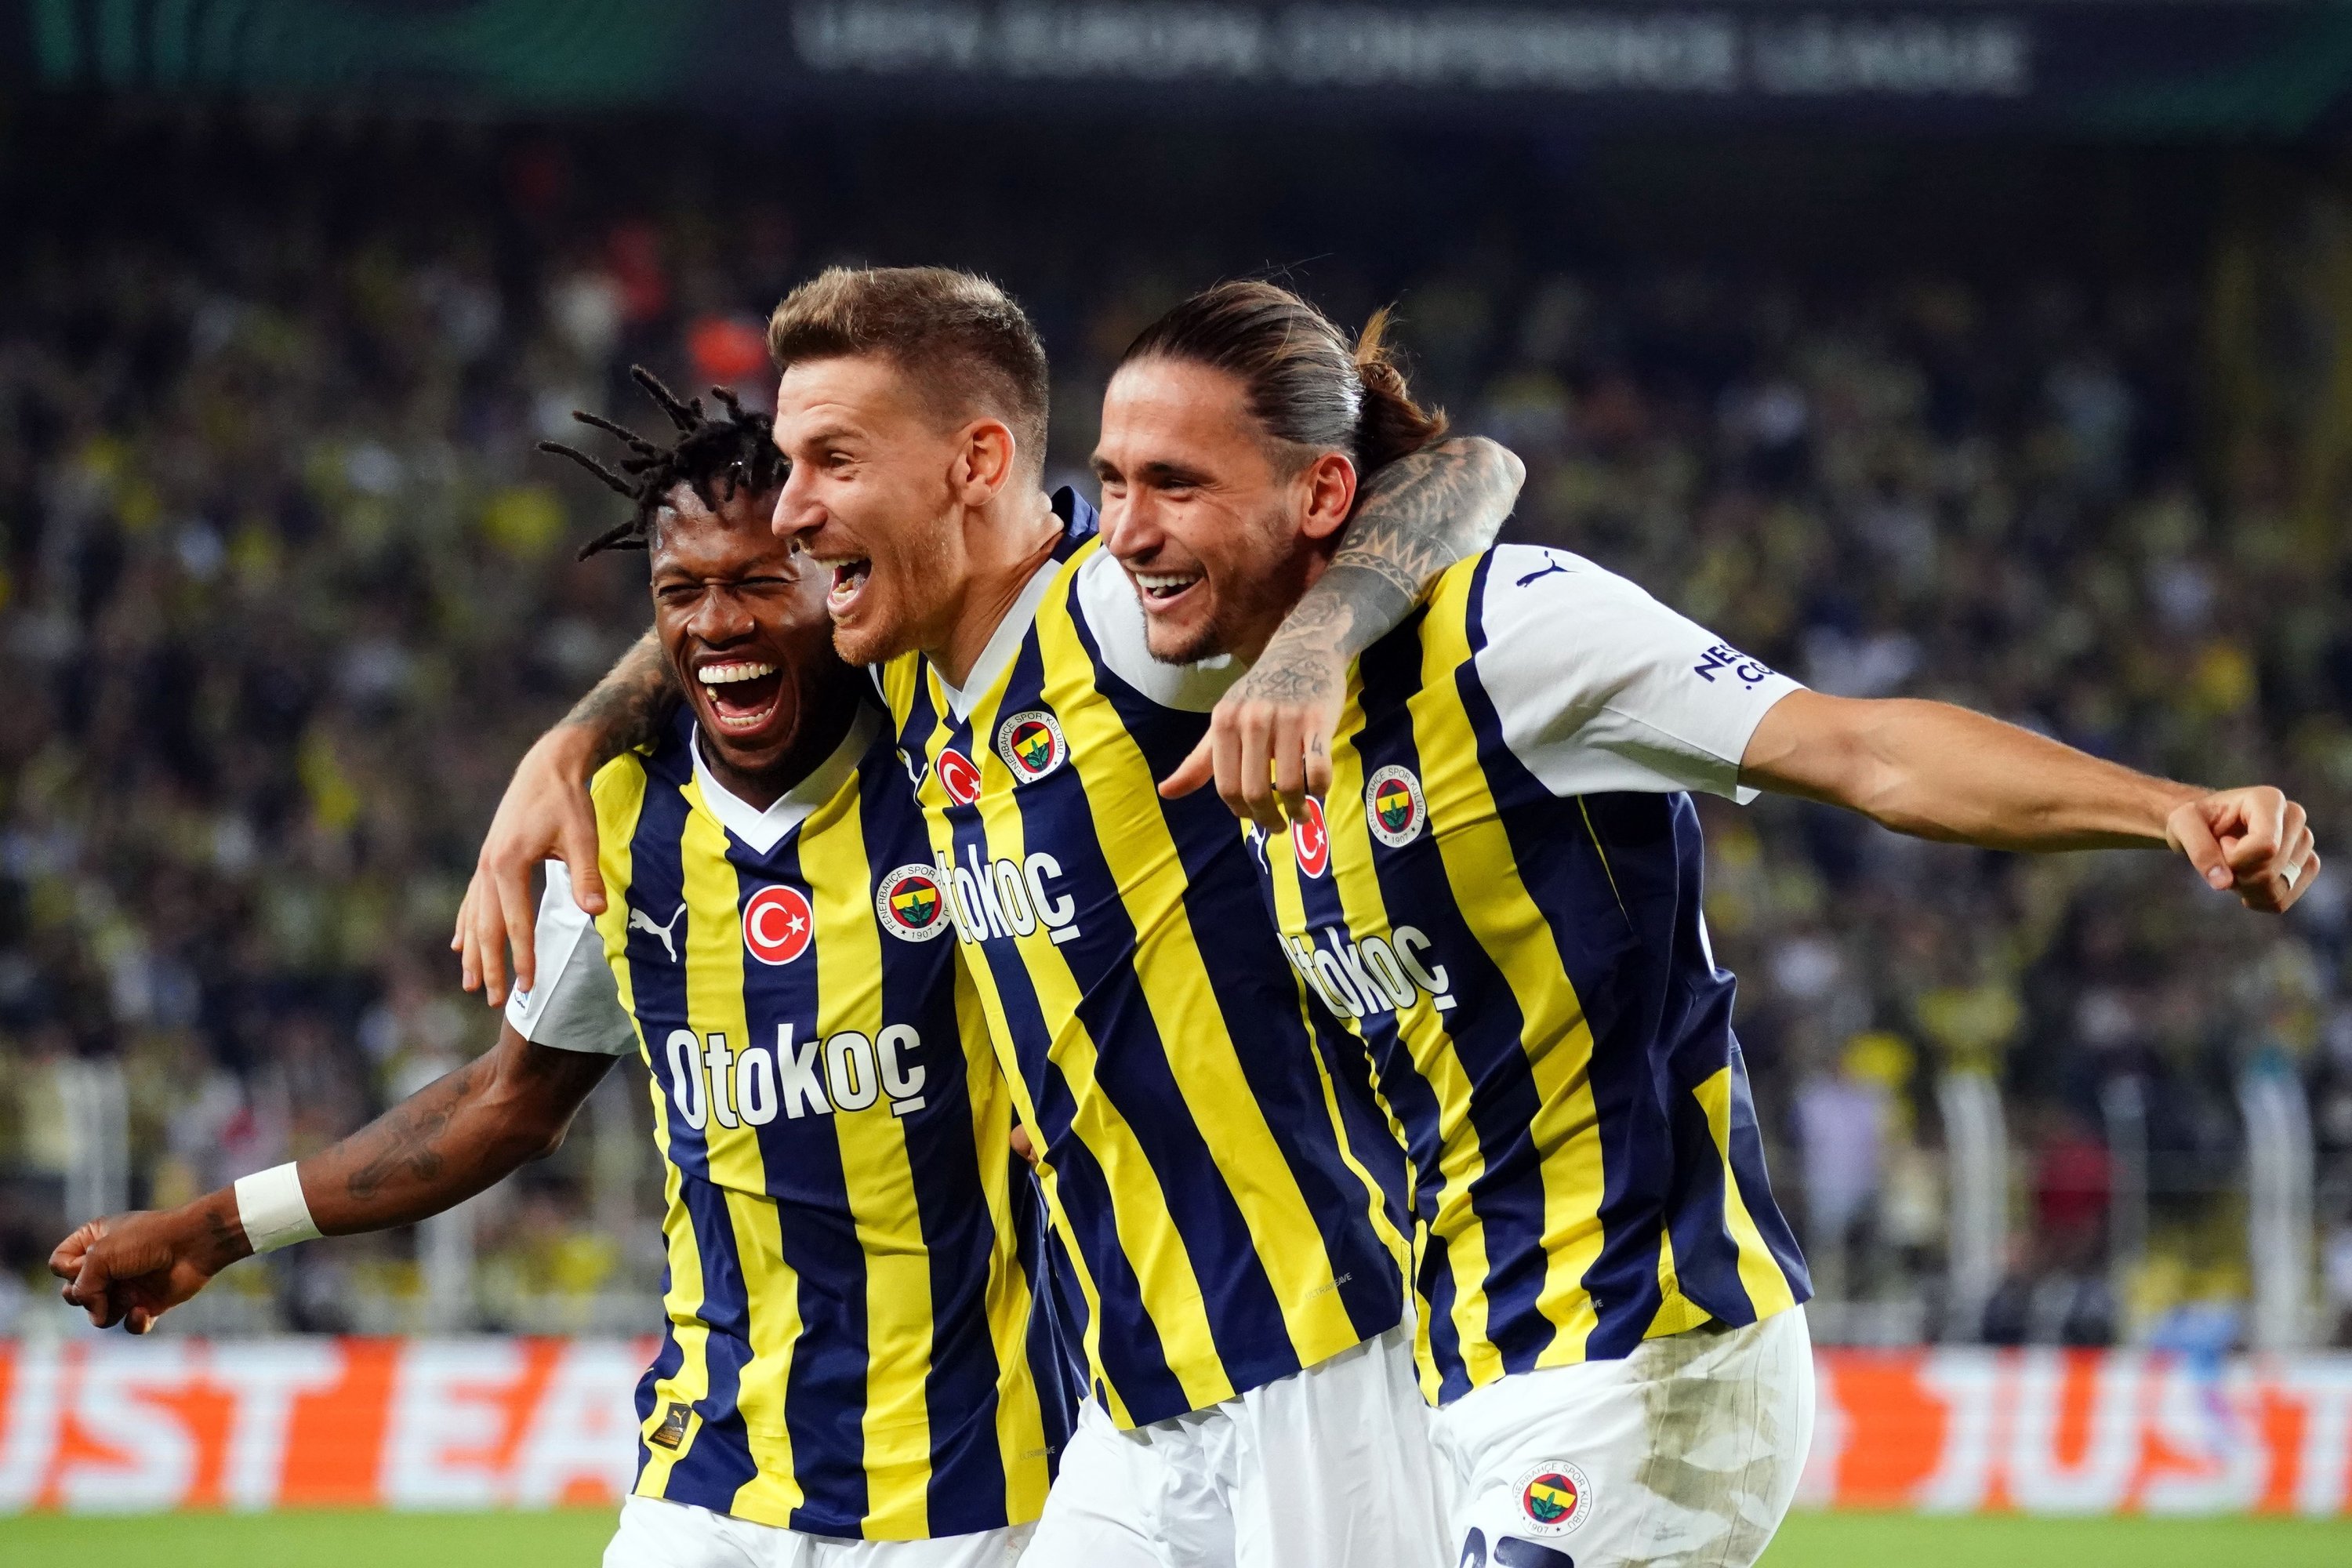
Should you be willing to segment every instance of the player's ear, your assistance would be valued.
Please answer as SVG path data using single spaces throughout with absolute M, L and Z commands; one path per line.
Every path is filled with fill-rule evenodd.
M 1013 471 L 1016 444 L 1013 432 L 1002 421 L 985 418 L 971 422 L 961 431 L 961 446 L 957 458 L 955 480 L 964 505 L 976 507 L 987 504 L 1009 483 Z
M 1344 527 L 1353 508 L 1357 490 L 1357 478 L 1352 461 L 1343 454 L 1328 451 L 1315 458 L 1301 474 L 1298 481 L 1305 489 L 1307 504 L 1302 531 L 1315 541 L 1329 538 Z

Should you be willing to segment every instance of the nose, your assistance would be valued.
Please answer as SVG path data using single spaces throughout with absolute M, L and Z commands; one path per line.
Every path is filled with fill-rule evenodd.
M 1133 562 L 1148 559 L 1165 540 L 1149 491 L 1131 486 L 1122 496 L 1106 496 L 1097 521 L 1106 549 L 1121 561 Z
M 756 620 L 747 604 L 728 587 L 713 585 L 702 593 L 687 624 L 687 630 L 693 638 L 708 647 L 721 647 L 751 635 L 756 629 Z
M 786 482 L 779 493 L 771 529 L 779 540 L 805 544 L 806 536 L 820 529 L 825 521 L 825 512 L 814 496 L 812 485 L 803 479 L 804 466 L 795 463 L 787 470 Z

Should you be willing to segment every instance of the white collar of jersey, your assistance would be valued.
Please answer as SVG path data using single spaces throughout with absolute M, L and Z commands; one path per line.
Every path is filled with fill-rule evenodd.
M 1146 616 L 1131 576 L 1108 550 L 1098 550 L 1080 566 L 1074 590 L 1106 666 L 1147 699 L 1161 706 L 1183 711 L 1208 712 L 1244 670 L 1230 654 L 1181 666 L 1158 660 L 1149 650 Z
M 709 769 L 699 747 L 698 724 L 690 738 L 695 779 L 704 804 L 721 826 L 757 854 L 765 855 L 841 787 L 875 736 L 880 720 L 871 709 L 861 703 L 846 733 L 833 753 L 763 811 L 730 792 Z
M 953 714 L 960 720 L 967 715 L 975 699 L 988 691 L 1011 666 L 1055 576 L 1066 564 L 1062 559 L 1049 559 L 1037 568 L 995 628 L 961 687 L 950 685 L 942 675 L 939 682 Z

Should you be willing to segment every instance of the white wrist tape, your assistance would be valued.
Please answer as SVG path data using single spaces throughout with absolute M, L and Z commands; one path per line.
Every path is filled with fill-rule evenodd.
M 235 1193 L 241 1225 L 256 1255 L 321 1236 L 309 1211 L 294 1163 L 288 1163 L 236 1180 Z

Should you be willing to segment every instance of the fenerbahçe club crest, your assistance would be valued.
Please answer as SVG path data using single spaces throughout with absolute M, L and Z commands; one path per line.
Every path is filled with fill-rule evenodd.
M 1541 1463 L 1520 1477 L 1517 1488 L 1518 1518 L 1513 1525 L 1532 1534 L 1552 1536 L 1571 1532 L 1584 1523 L 1591 1510 L 1591 1484 L 1585 1473 L 1577 1466 L 1562 1459 Z
M 1428 812 L 1421 783 L 1410 769 L 1398 765 L 1381 767 L 1368 781 L 1365 795 L 1368 825 L 1374 837 L 1386 847 L 1400 847 L 1418 838 L 1426 823 Z
M 877 916 L 885 930 L 900 940 L 919 942 L 938 938 L 948 927 L 943 894 L 934 867 L 911 863 L 893 868 L 877 882 L 875 901 Z
M 1025 710 L 1004 719 L 996 734 L 996 749 L 1019 783 L 1033 782 L 1055 771 L 1068 759 L 1068 747 L 1055 716 L 1045 710 Z

